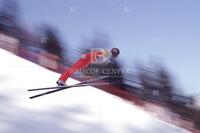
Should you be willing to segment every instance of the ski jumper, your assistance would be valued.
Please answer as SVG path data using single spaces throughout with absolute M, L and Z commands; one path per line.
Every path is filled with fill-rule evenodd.
M 82 69 L 87 67 L 90 64 L 96 61 L 98 57 L 107 57 L 109 54 L 109 52 L 105 50 L 100 50 L 102 51 L 95 51 L 82 55 L 80 59 L 69 68 L 60 76 L 59 80 L 61 80 L 65 82 L 66 82 L 67 79 L 76 72 Z

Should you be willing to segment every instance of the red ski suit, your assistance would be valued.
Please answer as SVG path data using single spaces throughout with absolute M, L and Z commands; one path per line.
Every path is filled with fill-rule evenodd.
M 65 82 L 66 82 L 67 79 L 76 72 L 86 67 L 90 64 L 94 62 L 95 62 L 98 57 L 104 57 L 108 56 L 108 55 L 107 51 L 93 51 L 93 52 L 82 55 L 82 57 L 75 63 L 69 68 L 60 76 L 59 80 L 61 80 Z

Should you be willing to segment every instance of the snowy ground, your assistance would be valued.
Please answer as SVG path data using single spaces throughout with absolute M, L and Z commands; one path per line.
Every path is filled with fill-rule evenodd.
M 4 50 L 0 49 L 0 92 L 0 133 L 41 133 L 45 132 L 50 133 L 103 133 L 176 133 L 186 133 L 187 131 L 173 125 L 161 121 L 148 114 L 137 107 L 117 97 L 102 91 L 93 87 L 72 88 L 67 90 L 30 100 L 28 97 L 36 93 L 25 91 L 28 89 L 40 87 L 55 86 L 55 82 L 58 78 L 59 74 L 50 71 L 28 61 L 20 58 Z M 78 81 L 71 79 L 67 80 L 71 84 L 77 83 Z

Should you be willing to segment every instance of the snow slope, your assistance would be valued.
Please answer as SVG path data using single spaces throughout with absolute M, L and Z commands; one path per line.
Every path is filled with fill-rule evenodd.
M 40 87 L 55 86 L 55 82 L 58 78 L 59 74 L 50 71 L 28 61 L 20 58 L 4 50 L 0 49 L 0 83 L 0 133 L 44 133 L 42 132 L 51 133 L 92 133 L 161 133 L 186 133 L 188 131 L 156 119 L 152 116 L 143 111 L 137 107 L 117 97 L 95 88 L 91 87 L 72 88 L 67 90 L 30 100 L 28 97 L 35 94 L 37 92 L 26 92 L 27 89 Z M 77 83 L 78 81 L 71 79 L 67 80 L 71 84 Z

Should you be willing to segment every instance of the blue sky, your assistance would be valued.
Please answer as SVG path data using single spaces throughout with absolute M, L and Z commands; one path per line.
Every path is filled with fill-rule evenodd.
M 61 37 L 64 43 L 75 46 L 79 45 L 81 42 L 81 36 L 91 37 L 96 30 L 107 34 L 109 37 L 113 47 L 119 47 L 121 50 L 120 58 L 125 62 L 127 68 L 132 68 L 135 60 L 143 60 L 147 61 L 153 57 L 157 57 L 164 60 L 165 63 L 174 76 L 179 87 L 183 89 L 184 93 L 197 95 L 200 94 L 200 70 L 199 72 L 200 64 L 200 53 L 199 55 L 200 47 L 200 0 L 19 0 L 21 19 L 25 22 L 27 26 L 32 28 L 41 24 L 50 24 L 58 28 Z

